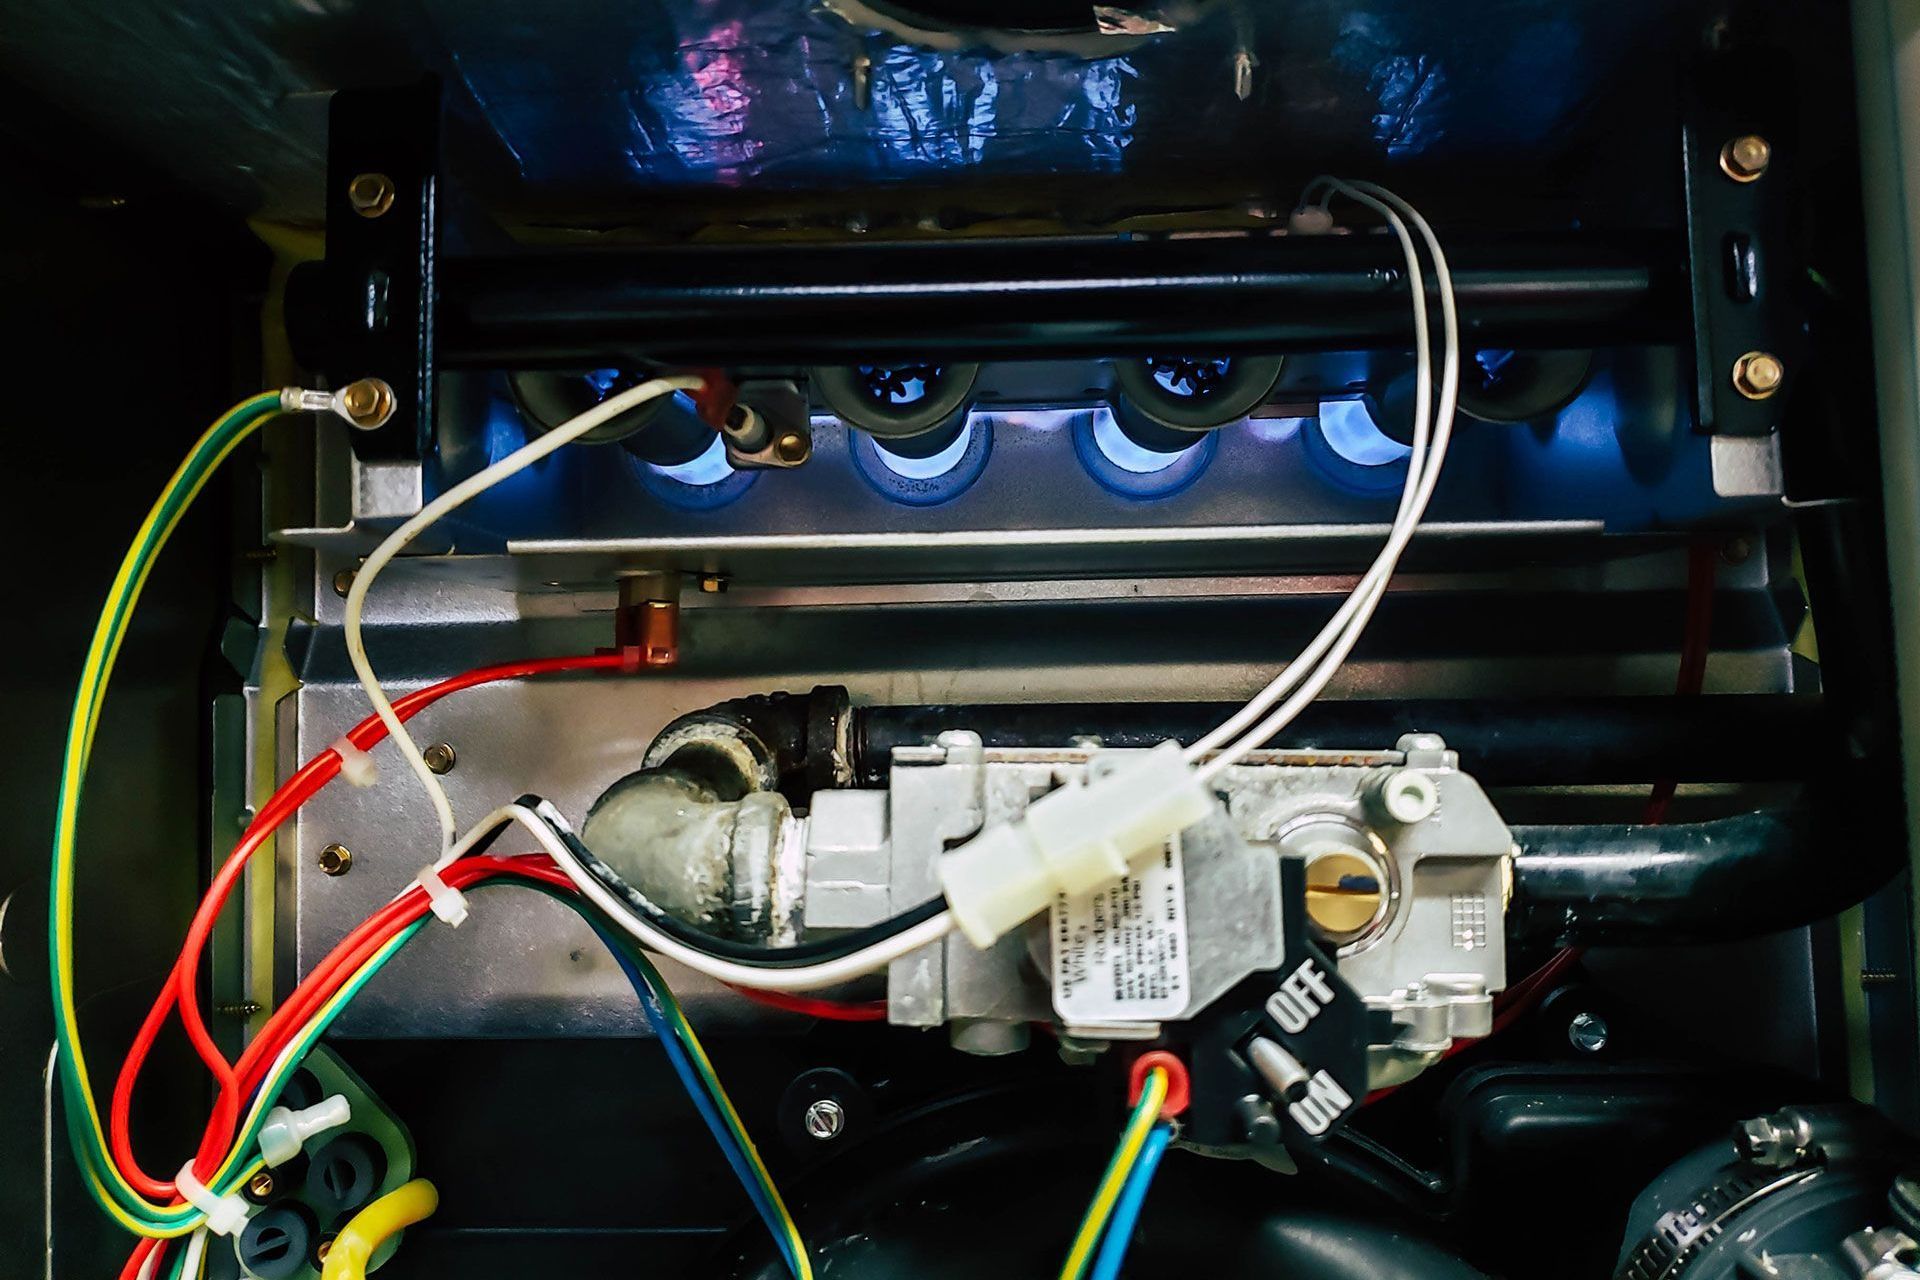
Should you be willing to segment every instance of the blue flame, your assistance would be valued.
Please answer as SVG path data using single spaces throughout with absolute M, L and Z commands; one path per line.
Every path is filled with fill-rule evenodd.
M 928 457 L 908 457 L 891 452 L 883 442 L 876 441 L 878 458 L 887 469 L 904 478 L 914 480 L 930 480 L 946 475 L 959 465 L 970 445 L 974 428 L 970 420 L 952 443 L 942 450 Z
M 648 464 L 651 470 L 660 475 L 690 486 L 703 487 L 719 484 L 734 474 L 734 470 L 727 458 L 724 439 L 716 434 L 712 442 L 702 454 L 688 462 L 671 466 Z
M 1376 424 L 1365 402 L 1358 399 L 1321 401 L 1319 421 L 1321 434 L 1327 444 L 1337 456 L 1358 466 L 1377 467 L 1403 460 L 1411 454 L 1411 448 L 1387 436 Z
M 496 463 L 525 445 L 529 441 L 525 425 L 519 413 L 511 404 L 495 399 L 489 405 L 484 437 L 484 448 L 487 466 Z
M 1135 442 L 1122 431 L 1109 408 L 1102 406 L 1093 411 L 1093 438 L 1101 453 L 1118 467 L 1133 474 L 1144 475 L 1156 474 L 1172 466 L 1184 456 L 1187 449 L 1169 453 L 1148 449 Z

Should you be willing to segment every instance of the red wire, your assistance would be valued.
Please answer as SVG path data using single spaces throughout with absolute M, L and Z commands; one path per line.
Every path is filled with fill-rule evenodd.
M 241 1057 L 236 1068 L 238 1092 L 244 1097 L 257 1089 L 279 1055 L 310 1018 L 362 964 L 402 930 L 427 914 L 431 907 L 424 891 L 415 885 L 356 927 L 302 982 Z M 459 890 L 498 876 L 513 876 L 573 892 L 573 883 L 544 855 L 505 858 L 477 856 L 461 860 L 443 872 L 444 881 Z M 237 1113 L 237 1107 L 215 1108 L 194 1165 L 198 1174 L 209 1175 L 231 1144 L 233 1134 L 229 1118 Z M 145 1238 L 134 1250 L 121 1274 L 122 1280 L 137 1278 L 147 1254 L 164 1242 Z M 184 1203 L 176 1194 L 170 1195 L 171 1205 Z
M 148 1175 L 139 1165 L 130 1142 L 131 1099 L 137 1079 L 168 1014 L 178 1007 L 183 1028 L 219 1086 L 212 1131 L 231 1133 L 244 1094 L 237 1075 L 209 1034 L 197 1003 L 197 976 L 200 959 L 216 920 L 252 856 L 297 809 L 340 773 L 340 755 L 330 747 L 302 766 L 263 807 L 219 871 L 195 915 L 179 957 L 166 983 L 137 1033 L 115 1085 L 110 1114 L 110 1138 L 113 1156 L 132 1186 L 149 1198 L 171 1197 L 174 1183 Z M 450 694 L 487 683 L 569 671 L 632 669 L 632 662 L 623 652 L 520 661 L 476 669 L 396 699 L 393 710 L 403 722 Z M 368 717 L 348 732 L 346 737 L 358 750 L 369 750 L 388 735 L 379 717 Z
M 137 1280 L 150 1255 L 158 1255 L 155 1260 L 155 1269 L 157 1273 L 167 1245 L 167 1241 L 156 1238 L 147 1237 L 142 1239 L 135 1248 L 120 1273 L 119 1280 Z
M 888 1003 L 885 999 L 860 1002 L 841 1002 L 792 994 L 762 990 L 726 984 L 737 993 L 763 1005 L 789 1012 L 827 1020 L 847 1022 L 877 1022 L 887 1020 Z
M 1717 550 L 1712 544 L 1701 540 L 1690 547 L 1685 628 L 1675 692 L 1680 697 L 1699 696 L 1703 689 L 1706 664 L 1710 647 Z M 1644 821 L 1651 826 L 1662 823 L 1677 789 L 1677 782 L 1669 780 L 1657 783 L 1649 800 Z

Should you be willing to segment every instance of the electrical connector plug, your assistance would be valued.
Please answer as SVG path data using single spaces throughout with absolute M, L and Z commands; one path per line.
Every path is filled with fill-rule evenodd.
M 175 1189 L 181 1200 L 204 1215 L 206 1230 L 215 1235 L 234 1236 L 244 1229 L 253 1206 L 239 1194 L 219 1195 L 209 1189 L 193 1175 L 193 1162 L 189 1161 L 175 1177 Z
M 343 1095 L 335 1094 L 310 1107 L 297 1111 L 277 1106 L 269 1110 L 260 1131 L 258 1142 L 262 1158 L 269 1167 L 277 1167 L 296 1157 L 312 1138 L 347 1124 L 351 1118 L 351 1106 Z
M 1132 862 L 1160 850 L 1173 835 L 1210 815 L 1217 801 L 1184 760 L 1181 744 L 1169 741 L 1145 753 L 1128 755 L 1090 782 L 1067 784 L 1035 800 L 1018 820 L 987 829 L 939 859 L 939 876 L 957 927 L 978 947 L 986 948 L 1011 929 L 1050 905 L 1058 894 L 1080 894 L 1128 873 Z

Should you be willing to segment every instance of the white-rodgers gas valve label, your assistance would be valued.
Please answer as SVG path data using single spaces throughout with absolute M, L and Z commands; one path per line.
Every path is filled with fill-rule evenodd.
M 1081 896 L 1058 895 L 1051 911 L 1052 987 L 1055 1012 L 1066 1023 L 1160 1020 L 1184 1013 L 1189 999 L 1189 959 L 1181 849 L 1177 835 L 1158 859 L 1138 865 L 1135 873 Z

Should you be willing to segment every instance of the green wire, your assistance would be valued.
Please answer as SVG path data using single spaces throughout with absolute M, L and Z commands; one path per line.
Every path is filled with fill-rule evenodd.
M 88 713 L 69 734 L 60 794 L 61 812 L 66 813 L 70 786 L 76 814 L 108 681 L 132 611 L 156 556 L 211 472 L 259 422 L 279 411 L 278 396 L 270 393 L 244 401 L 202 436 L 149 516 L 127 562 L 130 568 L 105 610 L 104 659 L 80 695 Z M 60 997 L 65 978 L 56 940 L 52 947 L 54 965 L 56 1041 L 60 1049 L 61 1084 L 70 1139 L 92 1195 L 104 1212 L 162 1235 L 189 1232 L 200 1214 L 189 1207 L 160 1207 L 133 1193 L 113 1162 L 97 1128 L 97 1111 L 81 1085 L 78 1034 Z M 683 1010 L 664 980 L 640 949 L 615 930 L 605 934 L 645 975 L 713 1106 L 744 1156 L 768 1202 L 777 1207 L 791 1247 L 805 1257 L 798 1231 Z M 375 974 L 424 927 L 424 920 L 395 935 L 291 1042 L 282 1067 L 262 1082 L 247 1123 L 231 1151 L 244 1153 L 256 1144 L 268 1107 L 335 1019 Z M 59 911 L 70 908 L 71 843 L 56 846 L 56 884 L 64 887 L 67 896 L 54 895 L 55 939 L 61 934 Z M 264 1165 L 257 1160 L 240 1166 L 211 1189 L 230 1195 Z M 581 910 L 579 901 L 537 887 Z M 177 1276 L 184 1266 L 184 1251 L 173 1269 Z
M 89 1190 L 103 1210 L 114 1216 L 115 1207 L 131 1220 L 169 1230 L 192 1213 L 156 1215 L 151 1203 L 131 1193 L 101 1142 L 95 1126 L 86 1120 L 98 1113 L 80 1088 L 78 1065 L 83 1060 L 61 991 L 65 985 L 59 950 L 60 912 L 71 907 L 71 883 L 64 894 L 54 893 L 49 907 L 56 915 L 49 946 L 54 966 L 56 1040 L 69 1134 L 76 1158 L 87 1173 Z M 266 394 L 242 403 L 202 438 L 165 493 L 154 517 L 143 525 L 149 532 L 134 549 L 133 564 L 136 568 L 107 608 L 107 654 L 117 653 L 133 604 L 158 547 L 184 513 L 185 506 L 223 456 L 263 419 L 278 411 L 278 395 Z M 83 779 L 111 663 L 107 661 L 80 695 L 91 708 L 77 742 L 70 730 L 66 748 L 70 764 L 79 753 L 78 769 L 63 770 L 60 805 L 64 814 L 71 772 L 76 814 L 79 780 Z M 56 844 L 56 886 L 72 854 Z M 111 1207 L 102 1196 L 112 1196 Z
M 780 1226 L 775 1241 L 799 1280 L 812 1280 L 811 1258 L 796 1223 L 702 1045 L 669 985 L 637 942 L 578 897 L 559 893 L 544 885 L 533 884 L 529 886 L 560 900 L 586 918 L 606 945 L 626 958 L 649 988 L 655 1002 L 659 1005 L 708 1099 Z
M 1077 1280 L 1085 1274 L 1120 1193 L 1139 1158 L 1147 1137 L 1164 1103 L 1167 1090 L 1167 1074 L 1164 1069 L 1156 1068 L 1148 1073 L 1147 1081 L 1078 1229 L 1068 1257 L 1059 1274 L 1061 1280 Z
M 295 1050 L 287 1056 L 282 1066 L 263 1081 L 255 1098 L 269 1102 L 279 1096 L 312 1049 L 352 1000 L 427 923 L 418 920 L 388 941 L 340 990 L 291 1043 Z M 221 1195 L 237 1193 L 265 1164 L 257 1159 L 239 1166 L 234 1173 L 211 1188 Z M 197 1221 L 200 1212 L 183 1205 L 176 1212 L 161 1216 L 133 1214 L 157 1228 L 169 1229 Z M 256 1105 L 254 1113 L 233 1147 L 237 1152 L 252 1149 L 266 1120 L 267 1107 Z M 97 1186 L 89 1182 L 97 1197 Z

